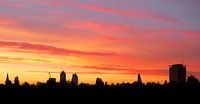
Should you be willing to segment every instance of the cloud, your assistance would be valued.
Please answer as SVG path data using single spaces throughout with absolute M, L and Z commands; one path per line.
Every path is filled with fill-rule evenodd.
M 87 69 L 92 69 L 97 70 L 93 72 L 95 73 L 91 72 L 87 73 L 90 74 L 125 74 L 129 75 L 127 74 L 137 75 L 139 73 L 143 75 L 151 75 L 164 76 L 168 76 L 169 74 L 169 70 L 163 69 L 137 69 L 125 68 L 121 68 L 101 66 L 74 66 L 72 67 L 77 67 Z M 199 77 L 200 76 L 200 72 L 196 71 L 189 71 L 188 69 L 187 74 L 188 75 L 190 75 L 191 74 Z
M 123 69 L 118 68 L 98 67 L 91 66 L 87 66 L 87 68 L 91 68 L 93 69 L 95 68 L 99 70 L 95 71 L 64 71 L 68 74 L 74 74 L 72 73 L 81 74 L 119 74 L 132 75 L 136 75 L 140 73 L 142 76 L 145 75 L 163 76 L 167 76 L 169 75 L 169 71 L 167 70 L 146 70 L 148 69 L 136 70 L 125 69 L 121 68 Z M 58 73 L 58 74 L 62 71 L 35 71 L 31 70 L 33 71 L 25 71 L 27 72 L 42 73 Z M 187 71 L 187 76 L 191 75 L 195 75 L 196 77 L 200 77 L 200 72 L 196 71 Z M 102 70 L 102 69 L 105 70 L 111 69 L 112 71 L 115 70 L 116 70 L 120 72 L 103 71 Z M 85 66 L 82 67 L 83 66 L 79 66 L 81 69 L 81 67 L 84 68 Z M 120 69 L 122 71 L 119 71 Z M 78 67 L 77 65 L 76 67 Z
M 50 8 L 59 8 L 67 6 L 69 6 L 75 3 L 75 1 L 73 0 L 48 0 L 48 2 L 40 0 L 35 0 L 31 2 L 38 5 L 46 6 Z
M 145 69 L 147 70 L 143 69 L 139 69 L 135 70 L 137 69 L 125 68 L 118 68 L 114 67 L 98 66 L 74 66 L 72 67 L 77 67 L 87 69 L 93 69 L 98 71 L 105 72 L 107 74 L 134 74 L 134 75 L 139 73 L 147 75 L 159 75 L 163 76 L 168 75 L 168 70 L 152 70 L 148 69 L 150 70 Z
M 105 7 L 94 5 L 83 3 L 81 3 L 79 4 L 80 8 L 81 8 L 91 11 L 99 12 L 104 13 L 108 13 L 120 15 L 129 17 L 133 17 L 139 19 L 147 19 L 160 20 L 164 21 L 171 22 L 175 23 L 180 22 L 179 20 L 171 16 L 164 15 L 162 14 L 158 14 L 152 13 L 149 11 L 142 12 L 140 11 L 134 12 L 136 11 L 128 11 L 116 9 Z
M 88 72 L 84 71 L 70 72 L 68 71 L 65 73 L 70 74 L 74 74 L 72 73 L 81 74 L 110 74 L 112 73 L 102 72 L 96 71 L 92 71 Z M 29 72 L 33 73 L 31 72 L 38 73 L 50 73 L 48 72 L 53 73 L 59 73 L 62 71 L 26 71 L 24 72 Z
M 164 76 L 168 75 L 169 71 L 167 70 L 162 70 L 160 69 L 156 70 L 152 70 L 142 69 L 140 70 L 131 70 L 124 73 L 123 72 L 120 74 L 138 74 L 138 73 L 146 75 L 157 75 Z
M 132 30 L 131 34 L 138 34 L 137 36 L 142 38 L 147 37 L 162 37 L 166 38 L 167 37 L 182 36 L 200 36 L 200 31 L 196 30 L 187 29 L 183 29 L 169 28 L 151 28 L 147 29 L 141 32 L 133 31 Z
M 62 48 L 61 48 L 50 46 L 38 44 L 34 44 L 23 42 L 16 42 L 4 41 L 0 41 L 0 47 L 3 48 L 7 48 L 18 51 L 24 52 L 28 52 L 42 54 L 58 55 L 61 56 L 76 55 L 80 55 L 97 56 L 117 56 L 120 55 L 115 53 L 109 52 L 87 52 L 83 51 L 73 50 Z
M 90 69 L 94 69 L 108 71 L 123 71 L 130 70 L 132 69 L 122 68 L 116 68 L 108 67 L 94 66 L 74 66 L 72 67 L 77 67 Z
M 99 22 L 89 21 L 80 21 L 74 20 L 76 21 L 71 21 L 65 22 L 65 26 L 66 28 L 81 29 L 89 30 L 98 31 L 98 32 L 101 31 L 129 31 L 134 27 L 132 26 L 125 25 L 119 24 L 111 24 Z
M 5 56 L 0 56 L 0 62 L 6 62 L 19 61 L 28 61 L 41 62 L 46 62 L 48 63 L 51 62 L 46 60 L 40 59 L 26 58 L 19 58 L 21 57 L 13 58 Z
M 0 25 L 16 25 L 18 23 L 16 21 L 12 20 L 0 20 Z
M 107 35 L 106 37 L 106 35 L 103 35 L 99 37 L 102 38 L 104 40 L 115 42 L 124 43 L 133 43 L 137 41 L 135 40 L 126 38 L 118 37 L 111 36 Z
M 200 36 L 200 31 L 196 31 L 188 30 L 178 30 L 179 32 L 185 34 L 185 35 L 194 36 Z
M 178 3 L 191 4 L 200 4 L 200 1 L 198 0 L 189 0 L 191 1 L 185 0 L 162 0 L 162 2 L 163 2 L 167 3 L 165 2 L 172 3 Z

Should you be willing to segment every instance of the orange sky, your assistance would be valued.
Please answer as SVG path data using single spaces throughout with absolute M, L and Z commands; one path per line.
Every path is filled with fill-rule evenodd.
M 200 2 L 193 0 L 189 2 L 177 0 L 173 1 L 154 0 L 150 3 L 146 0 L 120 0 L 117 2 L 114 0 L 80 0 L 50 0 L 46 2 L 39 0 L 29 0 L 31 1 L 22 0 L 18 1 L 14 0 L 1 0 L 0 5 L 0 83 L 4 83 L 7 74 L 8 72 L 12 81 L 15 76 L 19 76 L 21 83 L 27 81 L 34 84 L 38 81 L 45 82 L 49 77 L 47 72 L 52 72 L 52 76 L 57 78 L 59 82 L 59 74 L 63 69 L 67 74 L 67 79 L 70 80 L 73 73 L 77 73 L 81 82 L 88 83 L 95 83 L 95 78 L 100 77 L 109 83 L 132 82 L 136 80 L 138 73 L 141 73 L 144 82 L 151 81 L 159 81 L 162 83 L 168 79 L 168 66 L 175 63 L 181 63 L 183 58 L 187 67 L 188 75 L 193 74 L 200 78 L 200 53 L 200 34 L 199 9 L 198 5 Z

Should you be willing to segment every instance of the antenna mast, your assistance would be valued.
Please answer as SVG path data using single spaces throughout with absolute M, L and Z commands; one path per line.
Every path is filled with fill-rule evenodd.
M 182 64 L 184 64 L 184 61 L 182 57 Z
M 49 76 L 51 79 L 51 75 L 49 71 Z

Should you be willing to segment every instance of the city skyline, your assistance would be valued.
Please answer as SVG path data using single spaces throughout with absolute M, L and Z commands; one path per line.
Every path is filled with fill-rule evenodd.
M 11 80 L 18 76 L 21 82 L 26 82 L 35 83 L 39 81 L 44 82 L 49 78 L 48 72 L 51 72 L 52 77 L 59 79 L 59 74 L 63 69 L 67 74 L 67 80 L 70 80 L 71 74 L 77 73 L 79 78 L 79 82 L 89 83 L 94 84 L 97 76 L 110 83 L 132 82 L 137 80 L 137 74 L 141 72 L 143 82 L 158 81 L 162 83 L 168 79 L 169 65 L 177 63 L 181 63 L 186 64 L 188 76 L 191 74 L 200 79 L 200 20 L 199 7 L 200 1 L 196 0 L 150 0 L 125 0 L 94 0 L 50 0 L 46 1 L 36 0 L 1 0 L 0 5 L 0 83 L 4 82 L 8 72 Z
M 38 84 L 36 83 L 40 82 L 44 83 L 50 78 L 56 79 L 55 80 L 57 82 L 61 83 L 65 82 L 64 83 L 68 81 L 72 81 L 73 82 L 72 80 L 74 76 L 77 77 L 76 79 L 79 80 L 81 79 L 79 77 L 78 79 L 78 74 L 76 73 L 68 73 L 62 70 L 61 72 L 46 72 L 48 71 L 44 72 L 46 71 L 40 72 L 34 72 L 37 73 L 45 73 L 48 77 L 47 79 L 43 80 L 36 80 L 33 82 L 32 82 L 25 80 L 22 79 L 22 83 L 20 80 L 20 84 L 22 84 L 26 82 L 30 83 L 31 84 Z M 148 81 L 144 80 L 144 83 L 152 82 L 156 82 L 163 83 L 166 81 L 170 82 L 169 78 L 171 78 L 170 76 L 171 66 L 170 66 L 168 71 L 167 72 L 168 75 L 167 79 L 162 80 L 164 81 L 151 80 L 153 81 L 146 80 Z M 116 82 L 111 82 L 104 80 L 105 81 L 109 84 L 125 83 L 123 82 L 127 83 L 131 83 L 136 81 L 137 83 L 138 79 L 138 77 L 137 79 L 136 77 L 131 80 L 133 81 L 129 81 L 127 82 L 128 81 Z M 92 82 L 89 82 L 91 83 L 80 81 L 80 83 L 83 83 L 93 84 L 97 83 L 95 81 L 96 81 L 95 79 L 98 78 L 100 77 L 98 76 L 95 77 L 97 78 L 93 79 L 92 78 L 90 79 L 94 81 Z M 10 81 L 13 83 L 16 78 L 17 78 L 18 81 L 18 77 L 19 79 L 18 75 L 12 75 L 12 77 L 10 78 L 9 79 L 12 79 Z M 194 75 L 192 74 L 189 72 L 189 74 L 186 70 L 185 77 L 185 78 L 191 75 Z M 8 78 L 9 74 L 10 73 L 6 73 L 6 77 L 3 79 L 0 79 L 0 80 L 4 80 L 6 78 L 7 81 L 8 79 Z M 2 82 L 0 82 L 0 84 L 4 84 L 6 82 L 4 81 Z M 139 74 L 140 77 L 140 74 L 142 73 L 138 73 L 136 74 L 134 75 L 137 76 L 139 75 L 137 74 Z M 181 64 L 172 64 L 175 65 L 183 65 Z M 179 75 L 176 75 L 177 73 L 174 75 L 177 76 Z M 78 80 L 76 83 L 78 84 Z M 181 69 L 177 69 L 180 70 L 181 72 Z M 51 75 L 54 74 L 53 76 Z M 57 79 L 58 79 L 60 80 L 56 80 Z
M 47 98 L 54 99 L 68 98 L 68 102 L 75 98 L 76 100 L 81 99 L 89 98 L 90 99 L 97 100 L 100 98 L 107 98 L 111 101 L 111 98 L 118 99 L 126 99 L 126 100 L 135 98 L 136 99 L 152 98 L 156 98 L 163 99 L 170 98 L 169 101 L 178 101 L 180 102 L 179 98 L 186 98 L 189 102 L 191 97 L 193 99 L 199 97 L 200 85 L 199 79 L 192 75 L 188 76 L 186 80 L 185 76 L 185 72 L 186 68 L 183 64 L 172 64 L 169 69 L 170 78 L 170 82 L 166 81 L 162 84 L 158 82 L 153 82 L 143 83 L 141 74 L 138 72 L 137 81 L 130 83 L 125 83 L 109 84 L 105 81 L 98 77 L 96 79 L 96 84 L 78 83 L 78 76 L 75 72 L 72 76 L 71 81 L 66 81 L 66 73 L 63 71 L 60 72 L 60 81 L 56 83 L 56 79 L 52 77 L 49 72 L 49 79 L 44 83 L 39 82 L 36 84 L 30 84 L 27 82 L 19 85 L 20 79 L 16 76 L 13 84 L 9 78 L 9 75 L 6 76 L 5 84 L 0 84 L 0 97 L 4 99 L 10 98 L 14 99 L 15 98 L 22 98 L 23 100 L 27 98 L 34 98 L 35 100 L 39 98 Z M 51 100 L 46 100 L 49 101 Z
M 186 65 L 182 64 L 174 64 L 169 66 L 169 71 L 168 76 L 169 76 L 168 80 L 166 79 L 163 84 L 165 85 L 167 83 L 183 83 L 187 82 L 187 81 L 189 77 L 193 77 L 196 78 L 195 76 L 189 73 L 191 75 L 188 75 Z M 80 82 L 79 84 L 79 79 L 77 73 L 75 73 L 71 74 L 71 80 L 67 80 L 67 75 L 69 76 L 69 74 L 65 74 L 67 73 L 66 72 L 62 70 L 60 73 L 58 72 L 44 72 L 49 74 L 49 77 L 47 81 L 45 82 L 37 81 L 37 83 L 32 83 L 30 84 L 45 83 L 50 84 L 54 83 L 58 83 L 62 85 L 71 84 L 76 86 L 80 84 L 92 84 L 90 83 Z M 96 77 L 96 79 L 95 83 L 102 83 L 106 85 L 110 84 L 110 85 L 114 84 L 127 83 L 134 83 L 136 82 L 141 84 L 154 83 L 163 83 L 158 81 L 159 82 L 151 81 L 145 82 L 143 83 L 141 75 L 141 73 L 138 73 L 137 76 L 137 80 L 136 80 L 132 82 L 122 82 L 112 83 L 108 83 L 105 79 L 105 84 L 101 77 Z M 5 85 L 10 85 L 12 84 L 12 80 L 9 79 L 9 75 L 7 72 L 6 76 Z M 17 76 L 14 77 L 14 82 L 13 84 L 18 86 L 20 84 L 19 77 Z M 60 77 L 59 81 L 56 80 L 56 78 L 51 76 L 51 73 L 59 73 L 60 74 L 59 78 Z M 26 82 L 22 82 L 21 84 L 28 83 L 30 82 L 24 81 Z

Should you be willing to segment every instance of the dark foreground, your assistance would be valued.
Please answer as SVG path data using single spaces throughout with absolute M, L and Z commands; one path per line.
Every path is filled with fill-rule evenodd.
M 131 84 L 127 83 L 129 84 L 110 85 L 93 85 L 81 84 L 77 86 L 64 84 L 66 85 L 55 84 L 51 85 L 46 84 L 34 85 L 27 85 L 17 86 L 11 85 L 13 86 L 8 86 L 0 85 L 0 98 L 3 99 L 12 99 L 25 100 L 29 100 L 33 101 L 39 99 L 45 100 L 50 102 L 53 101 L 60 101 L 64 100 L 76 102 L 83 101 L 94 101 L 98 102 L 111 101 L 115 102 L 116 101 L 133 101 L 137 102 L 148 101 L 154 102 L 159 101 L 161 100 L 165 102 L 169 101 L 188 101 L 192 102 L 197 100 L 199 103 L 200 95 L 200 84 L 168 84 L 162 85 L 155 83 L 150 83 L 145 85 L 136 83 L 135 84 Z

